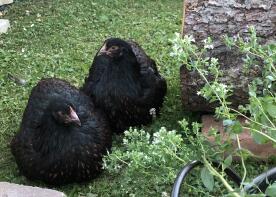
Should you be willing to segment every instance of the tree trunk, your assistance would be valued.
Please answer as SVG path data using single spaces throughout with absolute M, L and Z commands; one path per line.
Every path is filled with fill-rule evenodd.
M 248 26 L 254 26 L 261 43 L 264 44 L 275 42 L 276 34 L 276 1 L 274 0 L 216 0 L 186 0 L 186 7 L 183 32 L 188 35 L 193 35 L 197 44 L 202 47 L 204 40 L 208 37 L 212 37 L 214 49 L 208 51 L 208 56 L 215 57 L 219 59 L 220 66 L 225 76 L 221 78 L 221 82 L 225 84 L 233 84 L 233 95 L 228 99 L 232 103 L 232 107 L 236 108 L 240 105 L 248 103 L 248 84 L 256 77 L 261 76 L 262 72 L 261 66 L 252 67 L 249 73 L 243 73 L 243 56 L 236 50 L 231 50 L 226 47 L 223 42 L 223 35 L 234 37 L 238 35 L 246 39 L 249 35 Z M 182 100 L 185 110 L 207 112 L 213 112 L 218 103 L 210 103 L 201 96 L 196 93 L 203 87 L 205 83 L 201 78 L 197 72 L 187 70 L 184 64 L 180 70 L 182 94 Z M 209 76 L 208 79 L 211 80 L 213 76 Z

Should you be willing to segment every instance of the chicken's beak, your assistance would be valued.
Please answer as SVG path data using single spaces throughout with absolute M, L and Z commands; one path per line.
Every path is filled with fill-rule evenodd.
M 76 125 L 81 126 L 81 123 L 79 118 L 77 114 L 74 109 L 70 106 L 69 109 L 70 107 L 70 113 L 69 117 L 71 122 L 75 123 Z
M 99 49 L 98 56 L 104 54 L 105 54 L 109 55 L 109 51 L 107 51 L 106 47 L 106 43 L 104 43 L 104 44 L 100 50 Z

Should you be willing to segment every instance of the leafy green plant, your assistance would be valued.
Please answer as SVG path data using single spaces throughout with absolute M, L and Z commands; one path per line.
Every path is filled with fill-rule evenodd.
M 166 186 L 170 186 L 179 170 L 179 167 L 188 162 L 192 158 L 194 158 L 196 154 L 196 150 L 194 150 L 184 143 L 181 135 L 176 133 L 176 131 L 167 131 L 163 126 L 159 131 L 155 132 L 152 137 L 149 133 L 143 130 L 131 129 L 125 132 L 125 136 L 123 140 L 123 147 L 114 147 L 111 153 L 105 158 L 104 167 L 106 169 L 111 173 L 119 174 L 120 173 L 124 173 L 123 179 L 121 179 L 121 187 L 120 189 L 124 194 L 140 196 L 148 196 L 157 193 L 167 192 Z
M 276 48 L 275 44 L 263 46 L 259 44 L 254 28 L 250 28 L 251 35 L 249 39 L 245 40 L 240 37 L 234 38 L 225 37 L 225 42 L 230 49 L 234 50 L 238 50 L 246 57 L 244 60 L 244 68 L 245 72 L 250 70 L 253 66 L 262 67 L 262 75 L 251 82 L 248 88 L 249 92 L 249 104 L 245 106 L 240 106 L 239 111 L 230 107 L 230 102 L 226 100 L 232 94 L 231 84 L 227 85 L 220 82 L 220 77 L 224 74 L 220 71 L 218 59 L 206 56 L 207 51 L 213 48 L 212 42 L 210 38 L 205 40 L 204 47 L 200 48 L 193 43 L 194 39 L 190 36 L 185 36 L 183 40 L 179 34 L 171 41 L 173 44 L 173 52 L 170 54 L 175 57 L 190 70 L 196 70 L 205 81 L 205 86 L 197 93 L 211 102 L 218 101 L 220 105 L 217 107 L 215 112 L 217 117 L 223 119 L 223 124 L 227 129 L 230 138 L 235 138 L 238 144 L 238 150 L 232 153 L 241 157 L 243 171 L 242 186 L 245 181 L 247 176 L 247 172 L 244 159 L 246 151 L 240 146 L 239 135 L 244 128 L 249 129 L 254 139 L 258 143 L 263 143 L 270 142 L 276 145 L 276 118 L 275 120 L 276 106 L 275 80 L 276 72 L 275 66 L 276 56 Z M 203 158 L 205 165 L 205 170 L 202 174 L 209 181 L 203 180 L 208 189 L 212 189 L 212 179 L 210 173 L 220 179 L 229 192 L 234 196 L 243 196 L 243 187 L 240 188 L 240 192 L 234 190 L 226 180 L 222 174 L 212 167 L 209 160 L 213 159 L 206 154 L 202 147 L 203 154 Z M 228 146 L 224 146 L 230 141 L 221 144 L 219 135 L 215 132 L 211 132 L 215 137 L 219 149 L 224 149 Z M 223 161 L 223 167 L 230 165 L 232 160 L 229 157 L 224 160 L 223 155 L 219 158 Z M 247 121 L 247 125 L 241 125 L 237 119 L 238 116 L 243 116 Z M 207 77 L 210 73 L 213 77 L 213 81 L 209 81 Z M 207 168 L 210 174 L 206 173 Z M 250 112 L 250 116 L 246 115 Z
M 269 196 L 275 196 L 276 192 L 276 183 L 274 183 L 266 189 L 265 194 Z

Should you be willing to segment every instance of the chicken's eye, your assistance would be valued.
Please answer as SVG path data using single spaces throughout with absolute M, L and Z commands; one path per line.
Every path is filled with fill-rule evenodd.
M 61 116 L 67 115 L 62 111 L 58 111 L 58 114 Z
M 118 49 L 118 46 L 112 46 L 111 49 L 114 50 Z

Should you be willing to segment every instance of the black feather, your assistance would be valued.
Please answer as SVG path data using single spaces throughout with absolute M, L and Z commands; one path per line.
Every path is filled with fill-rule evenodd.
M 111 146 L 111 133 L 106 119 L 104 114 L 95 108 L 90 98 L 65 81 L 51 78 L 42 80 L 33 88 L 26 108 L 23 117 L 19 132 L 16 134 L 11 143 L 11 149 L 20 171 L 28 178 L 34 180 L 40 180 L 50 184 L 57 185 L 69 183 L 86 181 L 98 175 L 101 170 L 103 156 Z M 61 110 L 67 105 L 73 106 L 81 123 L 81 127 L 73 124 L 65 125 L 57 122 L 52 114 L 54 110 Z
M 127 42 L 117 38 L 112 38 L 107 40 L 106 40 L 102 48 L 95 57 L 89 72 L 89 76 L 86 79 L 82 89 L 87 95 L 91 96 L 96 105 L 102 108 L 105 112 L 109 119 L 110 125 L 115 132 L 121 132 L 125 130 L 130 126 L 137 126 L 150 123 L 152 121 L 152 117 L 150 114 L 150 109 L 155 107 L 157 115 L 158 114 L 166 93 L 167 87 L 165 79 L 159 74 L 154 60 L 148 57 L 140 46 L 136 43 L 132 41 Z M 110 49 L 112 46 L 116 46 L 112 52 L 102 52 Z

